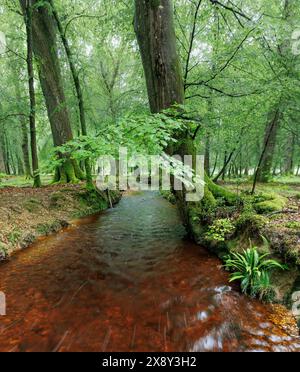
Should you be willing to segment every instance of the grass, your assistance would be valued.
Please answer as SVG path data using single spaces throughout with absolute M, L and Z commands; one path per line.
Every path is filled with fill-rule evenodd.
M 300 197 L 300 177 L 294 176 L 289 177 L 280 177 L 274 178 L 271 182 L 264 184 L 258 184 L 256 192 L 257 194 L 262 193 L 277 193 L 285 197 Z M 252 182 L 248 180 L 243 179 L 231 180 L 226 180 L 225 185 L 231 190 L 235 192 L 247 191 L 251 191 L 252 187 Z
M 1 188 L 10 187 L 32 187 L 33 185 L 33 181 L 32 179 L 28 179 L 23 176 L 12 176 L 2 175 L 2 177 L 0 177 L 0 190 Z M 43 186 L 46 186 L 51 184 L 53 179 L 53 176 L 49 175 L 42 175 L 41 177 Z

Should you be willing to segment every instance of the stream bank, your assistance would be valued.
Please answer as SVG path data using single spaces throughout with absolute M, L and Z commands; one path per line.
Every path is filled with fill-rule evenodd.
M 110 201 L 106 192 L 88 192 L 82 183 L 78 185 L 56 185 L 44 187 L 37 189 L 29 187 L 6 187 L 0 190 L 0 261 L 5 259 L 15 252 L 26 248 L 39 238 L 57 232 L 69 226 L 73 220 L 100 212 L 110 207 L 110 202 L 114 204 L 120 200 L 121 195 L 117 192 L 110 192 Z
M 250 185 L 232 185 L 224 184 L 223 188 L 238 195 L 234 201 L 219 197 L 215 198 L 212 203 L 208 203 L 208 198 L 204 198 L 202 204 L 190 208 L 190 219 L 192 223 L 191 231 L 194 239 L 199 245 L 206 247 L 224 261 L 231 253 L 241 253 L 251 246 L 256 248 L 261 255 L 266 254 L 279 262 L 288 266 L 288 271 L 274 270 L 271 276 L 271 287 L 263 299 L 267 302 L 284 305 L 289 309 L 293 307 L 292 295 L 300 290 L 300 270 L 300 189 L 299 185 L 293 187 L 286 185 L 260 185 L 257 193 L 253 196 L 248 190 Z

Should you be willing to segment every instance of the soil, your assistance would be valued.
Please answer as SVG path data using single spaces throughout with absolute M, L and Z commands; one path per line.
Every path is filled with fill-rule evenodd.
M 26 187 L 7 187 L 0 190 L 0 260 L 6 258 L 16 251 L 27 247 L 31 244 L 39 237 L 51 234 L 59 231 L 63 228 L 67 227 L 72 221 L 81 217 L 93 214 L 108 208 L 110 204 L 106 193 L 88 193 L 82 184 L 76 185 L 56 185 L 44 187 L 37 189 Z M 113 202 L 117 201 L 119 196 L 115 194 L 111 196 Z

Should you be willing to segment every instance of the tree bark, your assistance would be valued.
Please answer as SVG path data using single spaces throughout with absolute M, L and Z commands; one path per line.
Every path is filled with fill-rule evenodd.
M 268 182 L 271 172 L 275 150 L 278 132 L 280 127 L 281 117 L 281 113 L 288 102 L 284 102 L 284 92 L 283 90 L 278 106 L 277 106 L 275 115 L 271 122 L 266 125 L 264 142 L 263 145 L 263 154 L 260 159 L 260 163 L 257 169 L 257 172 L 255 176 L 255 182 Z M 288 39 L 278 44 L 279 58 L 284 58 L 284 62 L 286 69 L 286 75 L 288 78 L 290 74 L 295 72 L 295 59 L 291 52 L 290 44 L 290 40 Z M 284 5 L 282 19 L 288 25 L 292 25 L 293 16 L 292 11 L 297 3 L 293 0 L 285 0 Z M 255 190 L 255 183 L 252 188 Z M 274 113 L 270 114 L 274 116 Z
M 49 0 L 52 8 L 54 18 L 56 22 L 59 32 L 62 41 L 64 46 L 72 76 L 76 92 L 78 103 L 80 120 L 81 128 L 81 132 L 83 136 L 87 136 L 87 129 L 84 102 L 83 94 L 78 72 L 75 64 L 72 52 L 65 34 L 58 14 L 55 8 L 52 0 Z M 85 159 L 85 166 L 87 186 L 90 189 L 94 189 L 91 169 L 90 159 Z
M 271 121 L 268 125 L 265 135 L 262 153 L 256 173 L 255 178 L 255 182 L 268 182 L 271 172 L 275 150 L 276 144 L 277 135 L 279 128 L 281 116 L 281 113 L 279 109 L 277 109 Z
M 28 124 L 26 120 L 25 116 L 21 115 L 19 121 L 20 119 L 20 125 L 22 136 L 22 149 L 24 166 L 25 176 L 27 178 L 31 178 L 32 176 L 31 172 L 30 157 L 29 151 Z M 21 94 L 20 83 L 21 82 L 17 81 L 15 82 L 15 86 L 16 96 L 17 102 L 21 102 Z
M 296 138 L 294 133 L 290 133 L 287 137 L 286 150 L 284 160 L 284 174 L 288 176 L 294 174 L 294 156 L 295 150 Z
M 32 0 L 33 12 L 33 50 L 38 63 L 39 71 L 39 75 L 41 86 L 45 100 L 53 138 L 54 146 L 58 147 L 73 139 L 71 125 L 64 91 L 56 41 L 56 31 L 55 22 L 51 10 L 51 6 L 48 0 L 41 2 L 38 0 Z M 75 182 L 83 177 L 82 173 L 77 163 L 67 156 L 63 156 L 63 164 L 56 172 L 55 181 L 60 182 Z M 27 0 L 20 0 L 23 11 Z
M 176 39 L 173 18 L 173 6 L 171 0 L 135 0 L 135 30 L 139 46 L 143 64 L 147 87 L 150 107 L 152 113 L 157 113 L 169 108 L 177 104 L 181 105 L 184 104 L 184 85 L 179 57 L 176 46 Z M 186 193 L 184 191 L 175 193 L 179 210 L 189 233 L 194 234 L 194 222 L 192 216 L 194 210 L 201 206 L 201 203 L 187 203 L 185 197 Z M 193 139 L 187 130 L 184 134 L 178 135 L 178 143 L 174 148 L 169 146 L 168 151 L 171 155 L 175 154 L 196 156 L 196 151 Z M 206 201 L 213 199 L 213 192 L 217 195 L 226 197 L 226 192 L 220 187 L 216 185 L 206 176 L 205 197 Z
M 184 104 L 184 87 L 182 73 L 176 46 L 176 39 L 173 18 L 173 8 L 171 0 L 135 0 L 135 30 L 137 37 L 145 73 L 149 100 L 150 106 L 152 113 L 157 113 L 176 104 Z
M 32 167 L 33 171 L 34 187 L 41 187 L 41 182 L 39 170 L 38 156 L 36 134 L 36 104 L 34 82 L 33 54 L 33 45 L 32 22 L 32 4 L 31 0 L 26 0 L 25 15 L 26 30 L 27 40 L 27 58 L 28 78 L 28 82 L 30 102 L 30 115 L 29 119 L 30 125 L 31 152 L 32 158 Z

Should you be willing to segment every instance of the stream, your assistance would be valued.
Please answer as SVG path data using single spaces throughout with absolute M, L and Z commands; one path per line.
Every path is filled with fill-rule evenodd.
M 7 316 L 0 316 L 0 351 L 144 351 L 148 352 L 175 351 L 300 351 L 300 339 L 290 336 L 269 320 L 271 308 L 240 294 L 237 286 L 229 287 L 228 274 L 223 269 L 220 261 L 204 249 L 187 240 L 176 209 L 156 193 L 128 193 L 115 208 L 95 216 L 85 218 L 73 226 L 64 230 L 60 233 L 40 240 L 29 248 L 16 254 L 7 262 L 0 265 L 0 290 L 6 294 L 7 306 Z

